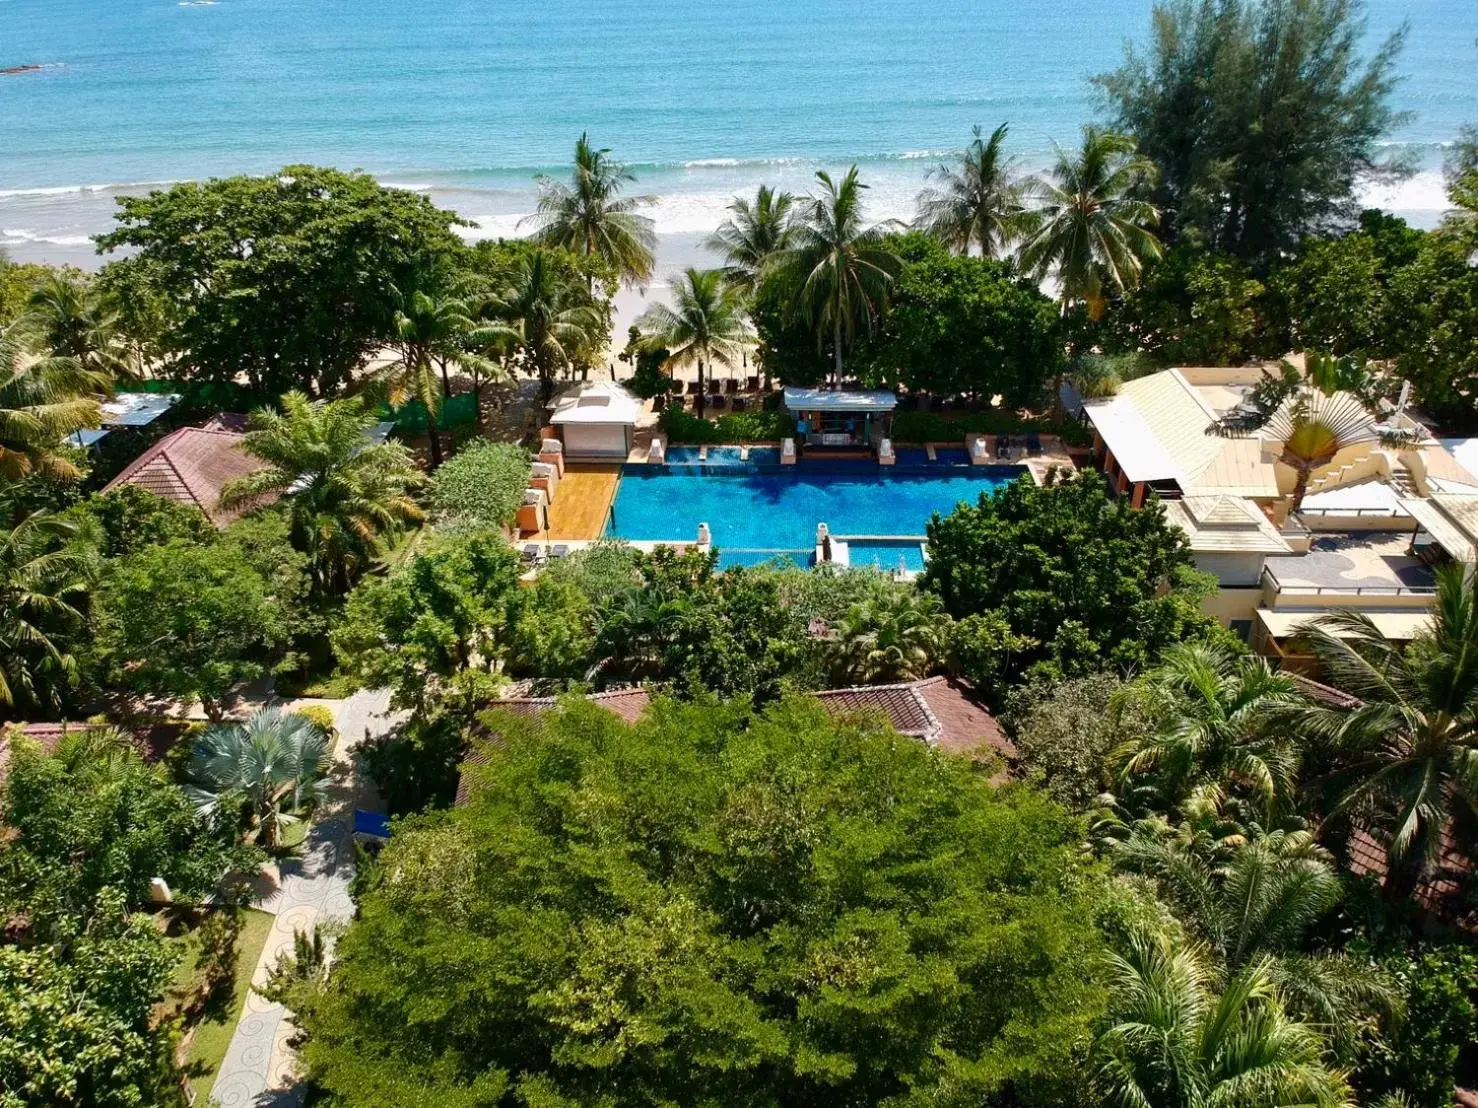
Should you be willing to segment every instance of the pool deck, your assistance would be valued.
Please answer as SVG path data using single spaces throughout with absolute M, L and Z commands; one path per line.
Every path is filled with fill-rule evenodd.
M 567 467 L 556 496 L 549 508 L 547 532 L 542 531 L 525 537 L 530 541 L 579 540 L 592 541 L 601 536 L 619 482 L 621 467 L 616 464 L 573 464 Z

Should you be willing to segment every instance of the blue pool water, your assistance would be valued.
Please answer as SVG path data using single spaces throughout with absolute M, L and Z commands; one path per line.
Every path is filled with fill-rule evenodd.
M 973 503 L 981 493 L 992 491 L 1025 472 L 1021 466 L 993 466 L 951 470 L 889 472 L 873 464 L 863 470 L 827 463 L 803 463 L 794 469 L 778 467 L 720 474 L 693 468 L 626 466 L 617 491 L 606 533 L 610 536 L 643 541 L 694 541 L 700 521 L 709 523 L 715 546 L 734 551 L 775 551 L 808 549 L 813 545 L 817 523 L 825 521 L 834 535 L 922 536 L 933 512 L 948 513 L 961 501 Z
M 925 567 L 923 544 L 916 540 L 852 540 L 849 544 L 849 562 L 853 567 L 869 566 L 890 572 L 902 569 L 921 573 Z
M 674 446 L 667 448 L 666 461 L 669 466 L 695 466 L 710 469 L 739 469 L 779 465 L 779 447 L 751 447 L 747 461 L 743 458 L 740 446 L 734 445 L 708 446 L 706 459 L 701 456 L 704 448 L 696 446 Z

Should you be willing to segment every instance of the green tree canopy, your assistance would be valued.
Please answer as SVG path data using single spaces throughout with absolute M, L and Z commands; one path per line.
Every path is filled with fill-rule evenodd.
M 876 334 L 859 349 L 856 362 L 860 376 L 869 381 L 942 395 L 967 393 L 986 398 L 1001 394 L 1010 408 L 1038 403 L 1045 383 L 1060 368 L 1064 355 L 1056 308 L 1031 282 L 1021 278 L 1008 263 L 948 253 L 943 247 L 918 233 L 887 240 L 904 263 L 889 293 L 889 309 Z
M 580 702 L 537 720 L 492 714 L 501 742 L 487 747 L 465 807 L 400 825 L 356 920 L 340 941 L 327 990 L 299 1002 L 309 1074 L 343 1105 L 438 1105 L 457 1108 L 515 1099 L 546 1105 L 665 1103 L 701 1106 L 972 1103 L 1062 1072 L 1100 1007 L 1091 879 L 1076 860 L 1076 830 L 1060 810 L 1029 790 L 997 790 L 970 768 L 868 720 L 832 722 L 816 704 L 798 699 L 756 715 L 736 705 L 659 703 L 635 726 Z
M 1376 165 L 1376 143 L 1399 119 L 1389 105 L 1395 59 L 1405 32 L 1396 32 L 1368 58 L 1360 53 L 1365 24 L 1363 0 L 1166 0 L 1155 5 L 1150 43 L 1128 48 L 1122 67 L 1095 79 L 1105 92 L 1115 126 L 1136 138 L 1141 151 L 1160 167 L 1157 204 L 1168 214 L 1168 237 L 1185 238 L 1232 254 L 1264 269 L 1283 251 L 1292 250 L 1303 236 L 1355 219 L 1356 186 Z
M 610 158 L 608 148 L 595 149 L 583 132 L 576 144 L 572 177 L 567 184 L 542 174 L 536 179 L 539 193 L 537 212 L 529 218 L 537 227 L 535 238 L 544 245 L 566 249 L 580 255 L 600 258 L 626 280 L 644 284 L 652 275 L 656 238 L 653 220 L 638 211 L 656 200 L 650 195 L 623 196 L 627 186 L 637 179 L 626 167 Z
M 161 355 L 191 376 L 226 383 L 244 375 L 253 388 L 275 395 L 295 388 L 319 396 L 337 391 L 392 332 L 397 288 L 409 288 L 412 276 L 462 249 L 452 230 L 458 219 L 414 192 L 383 187 L 367 174 L 291 165 L 277 174 L 183 183 L 139 197 L 120 197 L 116 229 L 98 239 L 101 251 L 131 250 L 131 256 L 108 263 L 103 279 L 136 314 L 149 307 L 158 318 L 128 321 L 136 331 L 146 331 Z
M 1215 623 L 1202 614 L 1184 534 L 1165 523 L 1163 509 L 1153 503 L 1136 510 L 1123 499 L 1110 499 L 1101 476 L 1087 471 L 1070 477 L 1055 472 L 1041 487 L 1024 478 L 980 498 L 976 505 L 961 504 L 949 517 L 935 517 L 928 526 L 930 557 L 922 583 L 940 595 L 948 612 L 958 619 L 995 610 L 1004 615 L 1011 630 L 1040 644 L 1013 659 L 1017 669 L 1045 661 L 1050 671 L 1070 676 L 1106 666 L 1137 669 L 1151 664 L 1165 646 L 1182 638 L 1209 633 Z
M 530 459 L 527 451 L 516 445 L 479 439 L 465 445 L 434 474 L 428 489 L 429 506 L 439 522 L 485 529 L 498 529 L 512 524 L 530 478 Z

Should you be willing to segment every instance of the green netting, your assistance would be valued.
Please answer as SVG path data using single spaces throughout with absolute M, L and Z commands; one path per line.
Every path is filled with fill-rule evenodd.
M 437 427 L 441 430 L 446 430 L 476 421 L 477 416 L 476 396 L 466 393 L 444 399 L 438 414 Z M 385 419 L 395 422 L 397 431 L 408 433 L 418 433 L 426 431 L 428 424 L 425 408 L 419 401 L 411 400 L 398 409 L 382 408 Z

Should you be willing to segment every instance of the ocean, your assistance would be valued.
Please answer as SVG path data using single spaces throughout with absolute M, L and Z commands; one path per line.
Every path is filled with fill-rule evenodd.
M 270 171 L 296 161 L 365 169 L 383 181 L 422 190 L 477 223 L 473 235 L 511 235 L 532 205 L 535 173 L 562 173 L 582 129 L 637 172 L 639 190 L 656 196 L 660 273 L 694 261 L 731 197 L 763 181 L 803 191 L 817 169 L 860 164 L 874 218 L 906 218 L 928 167 L 968 140 L 971 125 L 1012 124 L 1011 145 L 1027 169 L 1047 164 L 1054 141 L 1069 145 L 1096 108 L 1089 76 L 1118 64 L 1126 38 L 1144 39 L 1151 0 L 271 0 L 0 0 L 0 68 L 39 65 L 40 69 L 0 77 L 0 244 L 15 258 L 97 265 L 89 237 L 108 227 L 116 196 L 187 178 Z M 1413 154 L 1424 172 L 1370 199 L 1428 226 L 1442 209 L 1441 150 L 1465 122 L 1478 121 L 1478 0 L 1369 0 L 1371 45 L 1406 19 L 1410 24 L 1397 103 L 1413 115 L 1390 139 L 1393 148 Z

